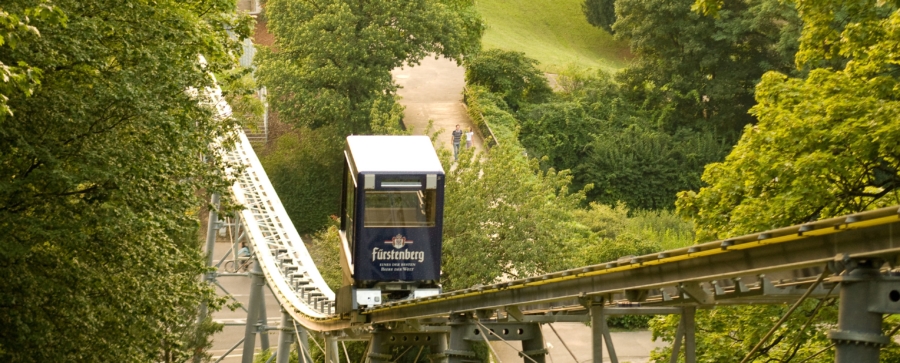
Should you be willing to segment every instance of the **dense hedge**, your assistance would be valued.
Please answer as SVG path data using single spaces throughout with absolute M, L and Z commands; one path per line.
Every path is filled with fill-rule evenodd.
M 515 133 L 517 122 L 515 118 L 506 108 L 505 103 L 500 96 L 489 91 L 485 87 L 476 85 L 468 85 L 465 90 L 465 101 L 467 105 L 467 113 L 484 139 L 488 139 L 489 136 L 493 136 L 496 143 L 509 142 L 515 140 Z

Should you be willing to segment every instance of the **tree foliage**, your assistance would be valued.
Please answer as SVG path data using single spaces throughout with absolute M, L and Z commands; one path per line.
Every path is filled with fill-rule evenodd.
M 482 52 L 467 60 L 466 69 L 466 83 L 470 85 L 478 85 L 486 87 L 489 91 L 500 96 L 512 111 L 517 111 L 524 103 L 539 103 L 545 101 L 553 94 L 545 76 L 537 67 L 538 61 L 527 57 L 524 53 L 497 49 L 490 49 Z
M 336 222 L 313 235 L 311 240 L 306 242 L 306 246 L 312 259 L 316 262 L 316 266 L 325 281 L 332 290 L 336 291 L 340 289 L 342 282 L 342 269 L 340 263 L 340 251 L 342 242 L 339 233 L 339 229 Z
M 414 1 L 306 0 L 269 0 L 267 4 L 268 28 L 277 38 L 274 48 L 259 51 L 257 76 L 268 89 L 272 106 L 278 111 L 282 119 L 295 125 L 316 128 L 328 125 L 339 126 L 342 134 L 368 133 L 373 104 L 377 101 L 392 104 L 396 89 L 389 71 L 404 64 L 413 65 L 430 55 L 459 59 L 478 50 L 482 26 L 471 0 Z
M 574 189 L 592 183 L 596 187 L 587 193 L 587 200 L 613 205 L 620 200 L 637 209 L 671 209 L 678 191 L 699 189 L 703 165 L 722 159 L 744 125 L 755 122 L 755 118 L 746 112 L 755 104 L 753 89 L 765 71 L 774 69 L 789 73 L 794 71 L 793 58 L 798 42 L 800 20 L 794 7 L 776 0 L 756 0 L 726 3 L 716 18 L 702 16 L 691 11 L 691 1 L 621 0 L 616 3 L 616 37 L 630 42 L 636 61 L 613 78 L 602 73 L 591 74 L 580 70 L 569 70 L 560 77 L 561 93 L 536 100 L 523 98 L 524 92 L 533 65 L 526 61 L 514 62 L 498 56 L 474 60 L 467 71 L 467 82 L 485 86 L 507 102 L 520 128 L 519 139 L 530 155 L 540 159 L 542 167 L 572 171 Z
M 608 204 L 622 201 L 643 209 L 671 209 L 679 191 L 700 189 L 700 176 L 705 164 L 720 159 L 728 149 L 728 144 L 723 142 L 710 132 L 681 130 L 672 135 L 641 124 L 636 124 L 623 128 L 608 128 L 594 135 L 594 140 L 585 146 L 586 155 L 576 170 L 580 180 L 596 184 L 590 195 L 591 200 Z
M 518 122 L 508 108 L 505 101 L 498 95 L 489 91 L 485 87 L 477 85 L 468 85 L 464 91 L 464 95 L 467 105 L 467 113 L 475 125 L 487 139 L 492 134 L 498 143 L 509 142 L 514 142 L 517 128 Z
M 235 17 L 233 1 L 177 1 L 137 2 L 55 1 L 49 19 L 32 13 L 43 6 L 41 1 L 14 0 L 3 2 L 4 14 L 32 14 L 28 21 L 20 17 L 20 23 L 38 27 L 40 33 L 4 28 L 2 35 L 7 42 L 0 52 L 0 63 L 30 74 L 31 80 L 3 82 L 2 91 L 11 112 L 0 116 L 0 265 L 0 351 L 0 359 L 13 362 L 78 361 L 183 361 L 207 347 L 209 331 L 217 328 L 208 321 L 196 327 L 198 305 L 207 300 L 215 309 L 221 302 L 197 277 L 206 271 L 197 238 L 198 208 L 206 199 L 201 191 L 225 191 L 228 185 L 222 161 L 209 148 L 215 139 L 228 141 L 224 132 L 234 126 L 234 120 L 214 118 L 215 110 L 198 102 L 207 102 L 203 93 L 187 92 L 188 88 L 202 89 L 213 84 L 208 71 L 222 71 L 234 66 L 233 54 L 239 49 L 237 40 L 250 32 L 247 20 Z M 198 62 L 200 53 L 208 59 L 206 70 Z M 10 83 L 19 91 L 8 92 Z
M 804 78 L 794 78 L 775 72 L 768 73 L 757 88 L 758 105 L 751 110 L 760 120 L 758 125 L 746 128 L 740 141 L 724 162 L 708 166 L 703 178 L 709 185 L 698 193 L 685 193 L 680 197 L 679 208 L 696 219 L 700 238 L 705 240 L 805 222 L 810 220 L 845 214 L 900 202 L 897 191 L 900 180 L 900 153 L 896 146 L 900 136 L 900 126 L 895 118 L 900 105 L 896 91 L 900 80 L 895 71 L 898 57 L 893 51 L 900 40 L 900 15 L 893 6 L 871 2 L 839 2 L 826 5 L 804 5 L 803 17 L 807 25 L 803 30 L 802 47 L 798 58 L 804 65 L 825 64 L 838 60 L 846 65 L 840 68 L 817 68 Z
M 589 154 L 588 145 L 593 141 L 597 133 L 631 122 L 630 118 L 634 115 L 633 108 L 630 104 L 622 103 L 618 87 L 608 75 L 600 71 L 593 73 L 575 68 L 567 70 L 560 75 L 559 82 L 561 89 L 551 101 L 541 104 L 529 105 L 518 113 L 521 125 L 519 139 L 533 157 L 540 158 L 544 167 L 552 167 L 559 170 L 577 170 Z M 576 171 L 574 180 L 575 186 L 582 186 L 592 182 Z M 598 192 L 592 189 L 591 193 Z
M 759 120 L 758 125 L 746 127 L 740 140 L 724 161 L 707 166 L 702 179 L 709 185 L 698 191 L 679 194 L 678 210 L 695 221 L 700 242 L 856 212 L 899 202 L 897 187 L 900 176 L 900 157 L 896 146 L 900 140 L 900 125 L 897 121 L 898 99 L 897 47 L 900 43 L 900 12 L 895 4 L 876 1 L 802 1 L 797 4 L 804 24 L 797 58 L 799 66 L 812 69 L 805 77 L 769 71 L 756 88 L 756 104 L 751 111 Z M 756 322 L 776 320 L 787 308 L 783 305 L 717 309 L 697 312 L 698 330 L 707 333 L 698 344 L 698 355 L 710 361 L 739 361 L 770 327 Z M 801 360 L 828 346 L 823 331 L 835 323 L 836 307 L 827 302 L 812 322 L 808 333 L 800 330 L 796 319 L 778 330 L 768 347 L 751 361 L 766 362 L 791 356 Z M 896 344 L 892 343 L 881 361 L 897 361 Z M 721 324 L 728 322 L 743 321 L 739 330 Z M 671 336 L 673 325 L 657 327 Z M 715 9 L 715 2 L 705 2 L 702 8 Z M 819 361 L 832 361 L 830 350 Z M 809 315 L 811 301 L 804 306 Z
M 536 161 L 523 156 L 521 148 L 510 142 L 493 148 L 487 158 L 473 157 L 471 148 L 462 152 L 454 168 L 447 167 L 444 225 L 444 246 L 442 268 L 443 272 L 442 283 L 446 290 L 450 290 L 491 283 L 500 278 L 516 278 L 559 270 L 567 266 L 574 247 L 580 245 L 590 231 L 573 219 L 571 212 L 583 198 L 583 192 L 568 190 L 571 177 L 568 172 L 540 171 Z M 449 158 L 444 154 L 444 165 L 450 165 Z
M 342 153 L 344 140 L 337 135 L 334 127 L 315 130 L 303 129 L 299 132 L 287 133 L 277 139 L 268 150 L 264 150 L 260 160 L 288 215 L 299 233 L 305 234 L 313 233 L 329 226 L 329 215 L 338 215 L 340 208 L 340 194 L 342 170 L 344 164 Z
M 518 114 L 521 120 L 520 140 L 532 156 L 541 158 L 543 166 L 573 171 L 573 187 L 577 189 L 591 183 L 595 187 L 587 192 L 587 201 L 614 205 L 620 201 L 638 209 L 670 209 L 674 202 L 676 193 L 683 190 L 697 190 L 700 186 L 700 175 L 706 163 L 721 160 L 729 146 L 725 140 L 709 130 L 692 130 L 683 128 L 670 133 L 658 121 L 664 111 L 635 105 L 622 95 L 621 87 L 602 71 L 595 74 L 573 69 L 562 74 L 559 79 L 562 89 L 552 101 L 523 108 Z
M 692 224 L 675 215 L 670 211 L 651 211 L 631 210 L 622 202 L 613 207 L 597 203 L 590 203 L 589 208 L 572 210 L 572 213 L 576 221 L 588 227 L 592 233 L 574 256 L 573 266 L 593 265 L 613 261 L 624 256 L 634 256 L 648 254 L 659 251 L 687 246 L 693 243 Z
M 626 95 L 635 105 L 646 103 L 667 111 L 660 120 L 670 134 L 679 128 L 689 128 L 697 130 L 715 130 L 721 135 L 736 135 L 742 127 L 755 121 L 746 111 L 754 105 L 753 90 L 764 71 L 775 70 L 787 73 L 794 71 L 793 58 L 797 48 L 800 22 L 794 7 L 778 0 L 729 1 L 724 3 L 717 17 L 706 17 L 691 11 L 692 0 L 663 1 L 655 0 L 619 0 L 616 5 L 618 19 L 614 26 L 617 38 L 629 41 L 632 53 L 636 56 L 635 64 L 622 71 L 617 78 L 625 85 Z
M 262 123 L 262 118 L 265 111 L 265 106 L 256 93 L 259 89 L 252 75 L 252 69 L 246 68 L 237 68 L 227 71 L 216 77 L 222 90 L 223 96 L 231 107 L 232 111 L 232 116 L 237 122 L 245 127 L 253 128 Z
M 613 25 L 616 21 L 615 4 L 615 0 L 585 0 L 582 4 L 582 10 L 584 13 L 588 22 L 592 25 L 603 29 L 612 34 L 614 33 Z
M 20 42 L 27 42 L 40 37 L 39 26 L 65 26 L 67 18 L 59 8 L 44 4 L 40 4 L 32 7 L 19 8 L 19 12 L 10 13 L 0 9 L 0 49 L 14 50 Z M 7 104 L 10 96 L 30 96 L 40 83 L 41 69 L 32 67 L 22 59 L 10 58 L 0 61 L 0 121 L 14 114 Z

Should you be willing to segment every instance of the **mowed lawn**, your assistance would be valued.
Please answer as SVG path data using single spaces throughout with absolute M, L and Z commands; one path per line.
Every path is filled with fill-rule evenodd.
M 608 72 L 613 72 L 626 65 L 629 54 L 627 43 L 614 41 L 612 36 L 601 29 L 591 26 L 587 21 L 581 9 L 582 0 L 477 0 L 476 6 L 484 19 L 487 26 L 483 39 L 484 49 L 500 49 L 524 52 L 528 56 L 537 60 L 541 63 L 540 67 L 544 72 L 557 73 L 572 64 L 586 68 L 601 69 Z

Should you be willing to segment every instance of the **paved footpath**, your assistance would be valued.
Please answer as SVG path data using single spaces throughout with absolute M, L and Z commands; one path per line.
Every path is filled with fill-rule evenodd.
M 404 118 L 407 128 L 413 129 L 414 134 L 424 134 L 429 120 L 433 120 L 435 130 L 445 130 L 438 139 L 447 149 L 452 150 L 451 133 L 457 123 L 464 129 L 473 126 L 462 103 L 462 93 L 465 85 L 464 76 L 464 69 L 453 61 L 443 58 L 436 60 L 432 57 L 424 59 L 420 66 L 397 68 L 392 72 L 395 80 L 402 88 L 397 92 L 402 98 L 399 102 L 406 108 Z M 618 332 L 612 333 L 613 344 L 620 362 L 643 363 L 649 361 L 650 350 L 667 344 L 652 341 L 650 332 L 646 331 Z M 574 354 L 578 362 L 589 362 L 592 354 L 590 328 L 581 323 L 555 323 L 554 327 L 561 337 L 565 337 L 565 343 Z M 547 363 L 568 363 L 576 361 L 550 328 L 545 325 L 542 330 L 549 353 Z M 522 362 L 517 353 L 521 348 L 521 342 L 512 342 L 514 349 L 501 341 L 492 344 L 499 356 L 500 363 Z M 482 140 L 476 132 L 474 143 L 478 151 L 482 150 Z M 604 353 L 604 361 L 609 362 L 608 353 Z
M 591 362 L 592 357 L 591 334 L 591 328 L 581 323 L 553 323 L 556 334 L 546 325 L 542 325 L 542 332 L 548 352 L 546 363 L 562 363 Z M 619 363 L 645 363 L 649 361 L 649 354 L 654 348 L 667 346 L 667 344 L 659 341 L 653 341 L 650 331 L 636 331 L 634 332 L 616 332 L 610 333 Z M 492 346 L 499 356 L 499 361 L 505 363 L 524 361 L 517 355 L 521 347 L 521 342 L 510 342 L 511 346 L 503 342 L 492 342 Z M 609 353 L 604 345 L 604 362 L 610 362 Z M 559 337 L 563 337 L 565 344 L 560 341 Z
M 425 134 L 429 119 L 434 121 L 434 131 L 443 130 L 439 137 L 439 141 L 448 149 L 452 151 L 451 134 L 457 124 L 465 131 L 469 127 L 475 128 L 468 116 L 462 100 L 465 83 L 464 78 L 464 69 L 453 61 L 445 58 L 436 59 L 432 56 L 422 60 L 421 64 L 413 67 L 408 66 L 395 69 L 392 73 L 395 81 L 401 87 L 397 92 L 402 98 L 399 102 L 405 107 L 404 122 L 408 129 L 412 129 L 414 134 L 420 135 Z M 482 140 L 476 131 L 473 142 L 477 150 L 482 150 Z M 463 138 L 462 145 L 466 144 Z

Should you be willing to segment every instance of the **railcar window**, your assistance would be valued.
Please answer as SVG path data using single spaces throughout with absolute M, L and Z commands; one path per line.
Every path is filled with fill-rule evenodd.
M 344 208 L 344 219 L 343 226 L 345 229 L 345 234 L 352 252 L 355 248 L 355 230 L 354 225 L 356 205 L 355 194 L 356 190 L 353 177 L 345 167 L 345 181 L 346 189 L 344 192 L 345 203 Z
M 365 198 L 365 209 L 364 226 L 369 227 L 431 227 L 435 225 L 436 203 L 436 190 L 398 191 L 366 191 Z

